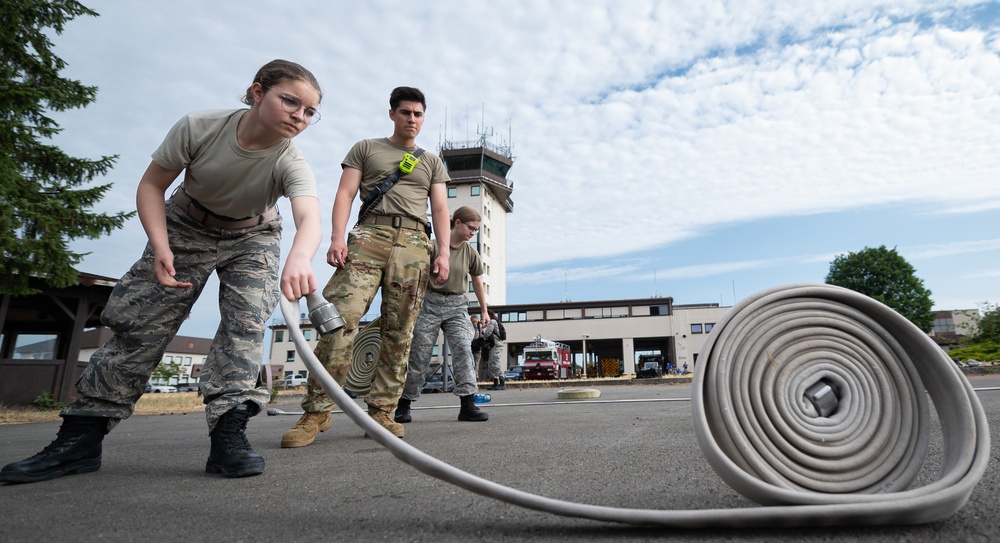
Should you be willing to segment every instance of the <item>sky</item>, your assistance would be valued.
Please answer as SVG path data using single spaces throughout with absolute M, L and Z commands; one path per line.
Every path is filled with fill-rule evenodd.
M 68 63 L 63 75 L 100 88 L 95 102 L 86 108 L 53 114 L 63 131 L 52 141 L 75 157 L 119 156 L 113 171 L 96 182 L 114 184 L 97 212 L 133 211 L 138 180 L 170 126 L 188 111 L 236 107 L 259 66 L 277 57 L 296 61 L 314 72 L 323 88 L 322 119 L 295 139 L 317 174 L 325 237 L 313 265 L 321 285 L 333 272 L 324 260 L 330 233 L 329 217 L 345 153 L 356 140 L 391 135 L 387 99 L 397 85 L 417 86 L 428 96 L 427 116 L 418 144 L 433 152 L 445 141 L 486 140 L 513 148 L 513 212 L 508 218 L 508 304 L 672 297 L 675 304 L 717 303 L 726 306 L 763 289 L 790 283 L 822 283 L 835 256 L 882 245 L 898 250 L 930 291 L 935 309 L 975 309 L 1000 300 L 1000 4 L 994 2 L 897 0 L 783 1 L 512 1 L 242 1 L 164 0 L 136 2 L 85 0 L 100 16 L 74 19 L 53 40 L 55 53 Z M 79 270 L 119 278 L 140 255 L 146 240 L 137 218 L 110 236 L 72 242 L 72 249 L 89 253 Z M 218 324 L 217 283 L 212 282 L 179 333 L 210 338 Z M 286 254 L 295 229 L 285 200 L 284 250 Z

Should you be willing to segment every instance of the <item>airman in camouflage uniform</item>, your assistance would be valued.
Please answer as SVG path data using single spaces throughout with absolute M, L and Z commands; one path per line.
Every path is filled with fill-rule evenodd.
M 390 95 L 389 117 L 394 123 L 393 135 L 387 138 L 361 140 L 352 147 L 342 163 L 343 171 L 333 208 L 331 244 L 327 254 L 327 263 L 337 268 L 323 294 L 338 310 L 346 326 L 319 341 L 314 353 L 334 379 L 343 386 L 350 369 L 353 343 L 361 317 L 366 313 L 376 293 L 381 290 L 381 345 L 371 388 L 365 399 L 370 417 L 396 436 L 404 437 L 403 427 L 393 421 L 391 415 L 403 390 L 414 325 L 425 294 L 430 270 L 442 282 L 448 278 L 450 249 L 447 234 L 437 239 L 437 258 L 431 259 L 431 243 L 425 230 L 427 203 L 429 196 L 434 232 L 448 232 L 447 183 L 449 178 L 440 158 L 431 153 L 422 153 L 411 171 L 402 175 L 371 207 L 371 212 L 347 234 L 351 206 L 356 195 L 368 198 L 385 179 L 397 171 L 405 154 L 419 153 L 415 140 L 424 121 L 426 102 L 421 90 L 409 87 L 397 87 Z M 304 413 L 296 424 L 282 436 L 281 447 L 302 447 L 312 443 L 318 433 L 330 428 L 333 403 L 315 379 L 310 378 L 302 405 Z
M 481 215 L 469 206 L 462 206 L 454 212 L 450 237 L 451 249 L 448 280 L 439 284 L 432 284 L 422 306 L 414 333 L 413 345 L 409 357 L 409 367 L 402 397 L 399 401 L 394 420 L 398 423 L 407 423 L 412 420 L 410 404 L 418 399 L 424 385 L 434 346 L 442 329 L 452 353 L 452 364 L 456 385 L 453 391 L 461 400 L 458 421 L 487 421 L 489 415 L 474 405 L 474 396 L 478 391 L 471 343 L 475 332 L 468 316 L 469 304 L 467 294 L 469 277 L 478 302 L 481 318 L 488 323 L 490 319 L 482 277 L 485 267 L 477 251 L 468 242 L 478 231 L 481 224 Z
M 131 414 L 152 373 L 213 272 L 218 274 L 220 322 L 200 379 L 211 445 L 204 471 L 229 477 L 243 477 L 264 473 L 264 459 L 252 449 L 244 434 L 249 420 L 267 401 L 270 393 L 259 384 L 265 323 L 278 301 L 281 218 L 275 203 L 282 196 L 289 198 L 297 232 L 280 277 L 280 289 L 290 301 L 316 290 L 316 281 L 310 265 L 322 235 L 315 175 L 292 139 L 319 118 L 320 89 L 313 74 L 298 64 L 280 59 L 269 62 L 258 71 L 242 100 L 249 108 L 192 112 L 176 122 L 155 152 L 137 187 L 137 211 L 148 241 L 142 256 L 116 285 L 101 317 L 114 335 L 96 352 L 77 383 L 78 399 L 62 409 L 63 422 L 55 441 L 35 456 L 0 468 L 0 482 L 28 483 L 99 470 L 104 436 Z M 167 189 L 183 174 L 183 181 L 167 201 Z
M 504 341 L 500 338 L 499 329 L 500 324 L 495 314 L 491 312 L 491 319 L 489 323 L 482 333 L 485 339 L 482 355 L 482 364 L 486 366 L 485 378 L 493 380 L 493 385 L 486 388 L 489 390 L 506 390 L 504 376 L 502 366 L 502 359 L 505 353 L 505 348 Z

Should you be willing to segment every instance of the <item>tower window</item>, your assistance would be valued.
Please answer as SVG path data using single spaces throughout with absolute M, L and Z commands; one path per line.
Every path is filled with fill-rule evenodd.
M 470 195 L 473 196 L 479 196 L 481 192 L 481 187 L 478 185 L 474 185 L 470 187 Z

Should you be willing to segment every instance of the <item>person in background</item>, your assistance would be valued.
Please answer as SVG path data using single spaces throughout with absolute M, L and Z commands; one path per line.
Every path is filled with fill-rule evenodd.
M 486 389 L 491 390 L 506 390 L 504 374 L 502 367 L 502 362 L 505 352 L 505 343 L 502 331 L 502 324 L 494 312 L 490 309 L 490 321 L 486 328 L 483 330 L 484 342 L 482 358 L 487 360 L 488 370 L 488 374 L 487 379 L 492 379 L 493 384 Z
M 281 292 L 292 301 L 317 289 L 311 265 L 322 235 L 316 182 L 313 172 L 292 139 L 318 120 L 322 93 L 315 77 L 300 64 L 276 59 L 260 68 L 242 99 L 249 108 L 191 112 L 176 123 L 156 151 L 138 184 L 136 202 L 139 218 L 148 239 L 143 255 L 115 286 L 100 319 L 114 334 L 95 352 L 77 384 L 78 398 L 62 410 L 63 423 L 54 442 L 31 458 L 1 468 L 0 481 L 11 483 L 36 482 L 100 469 L 104 436 L 132 414 L 149 378 L 214 271 L 219 279 L 219 304 L 221 320 L 200 379 L 211 447 L 204 471 L 226 477 L 247 477 L 264 472 L 264 459 L 252 449 L 245 436 L 247 423 L 269 400 L 270 392 L 259 380 L 264 331 Z M 288 197 L 296 229 L 294 240 L 278 280 L 282 218 L 275 204 L 280 196 Z M 166 191 L 183 171 L 182 184 L 165 203 Z
M 481 215 L 469 206 L 462 206 L 455 211 L 451 222 L 450 245 L 449 280 L 441 284 L 430 284 L 415 326 L 406 382 L 393 419 L 398 423 L 409 423 L 412 419 L 410 404 L 418 399 L 425 383 L 434 347 L 442 330 L 452 353 L 452 367 L 456 383 L 453 391 L 460 399 L 459 421 L 487 421 L 489 415 L 475 406 L 474 396 L 478 391 L 471 345 L 475 331 L 469 316 L 469 302 L 466 294 L 469 276 L 479 305 L 481 321 L 489 325 L 490 321 L 482 278 L 485 269 L 477 250 L 467 243 L 479 231 Z
M 446 184 L 449 178 L 441 159 L 432 153 L 422 153 L 415 140 L 424 122 L 426 98 L 418 88 L 400 86 L 390 92 L 388 117 L 394 125 L 391 137 L 362 140 L 356 143 L 342 162 L 343 171 L 333 207 L 331 244 L 327 254 L 327 263 L 337 268 L 324 290 L 324 297 L 336 307 L 345 323 L 344 327 L 320 339 L 313 353 L 342 387 L 351 367 L 353 345 L 360 321 L 377 293 L 381 292 L 380 326 L 381 344 L 371 389 L 365 398 L 369 416 L 400 439 L 405 435 L 403 426 L 392 420 L 392 413 L 403 390 L 413 331 L 431 273 L 436 284 L 444 284 L 449 278 L 450 237 Z M 281 446 L 287 448 L 307 446 L 331 425 L 331 411 L 337 406 L 311 375 L 302 404 L 304 413 L 293 427 L 282 435 Z M 380 199 L 372 199 L 369 211 L 348 234 L 347 228 L 353 201 L 360 191 L 362 199 L 368 199 L 386 179 L 398 171 L 402 174 Z M 432 244 L 429 230 L 424 227 L 429 197 L 437 250 L 432 262 Z
M 482 327 L 479 315 L 473 313 L 470 317 L 470 321 L 473 328 L 473 337 L 471 341 L 471 347 L 473 364 L 476 369 L 476 375 L 479 380 L 485 379 L 484 370 L 481 366 L 481 358 L 484 340 L 482 333 Z

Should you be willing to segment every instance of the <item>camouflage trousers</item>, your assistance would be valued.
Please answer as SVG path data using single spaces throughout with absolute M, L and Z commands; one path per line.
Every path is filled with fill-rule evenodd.
M 488 378 L 493 379 L 498 379 L 502 377 L 504 372 L 502 365 L 502 360 L 505 355 L 505 345 L 502 340 L 496 339 L 495 345 L 489 350 L 488 361 L 488 367 L 489 373 Z
M 413 330 L 427 288 L 432 244 L 425 233 L 417 230 L 375 225 L 361 225 L 351 231 L 347 239 L 348 254 L 346 264 L 336 270 L 323 291 L 324 297 L 335 306 L 346 324 L 343 328 L 319 340 L 314 353 L 337 383 L 344 385 L 353 359 L 353 344 L 361 319 L 367 312 L 377 292 L 381 289 L 381 344 L 371 389 L 365 399 L 369 407 L 389 412 L 394 409 L 402 392 L 406 377 Z M 318 383 L 309 378 L 307 393 L 301 404 L 305 412 L 331 411 L 336 405 Z
M 115 286 L 100 318 L 114 335 L 95 352 L 77 384 L 78 399 L 63 408 L 61 415 L 107 417 L 109 430 L 133 413 L 136 401 L 142 396 L 146 383 L 214 271 L 218 275 L 220 322 L 200 378 L 210 433 L 223 414 L 247 401 L 263 407 L 269 399 L 269 391 L 259 381 L 265 325 L 278 301 L 278 271 L 280 252 L 281 217 L 261 225 L 240 229 L 227 230 L 201 225 L 172 203 L 166 203 L 168 237 L 173 254 L 177 280 L 194 284 L 188 289 L 161 287 L 153 273 L 153 253 L 148 243 L 142 256 Z
M 468 299 L 465 294 L 442 294 L 429 290 L 422 305 L 421 311 L 414 329 L 412 346 L 408 363 L 408 373 L 402 397 L 414 401 L 418 398 L 425 383 L 433 349 L 442 330 L 452 354 L 452 369 L 456 384 L 454 394 L 458 396 L 465 396 L 478 392 L 471 347 L 474 330 L 469 318 L 468 307 Z
M 505 354 L 505 347 L 502 341 L 496 339 L 495 345 L 489 349 L 484 349 L 474 357 L 477 362 L 477 374 L 484 379 L 498 379 L 503 376 L 502 361 Z

